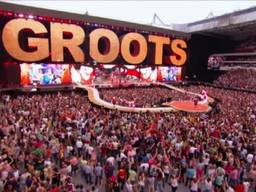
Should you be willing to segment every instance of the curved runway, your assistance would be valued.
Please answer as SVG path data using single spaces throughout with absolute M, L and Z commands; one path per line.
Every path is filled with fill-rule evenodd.
M 134 107 L 130 107 L 118 105 L 115 105 L 111 103 L 101 99 L 99 95 L 99 91 L 95 88 L 90 86 L 82 85 L 78 85 L 74 87 L 84 89 L 88 92 L 88 97 L 90 101 L 91 102 L 99 106 L 101 106 L 108 109 L 116 110 L 126 112 L 174 112 L 178 111 L 195 112 L 207 112 L 211 110 L 211 107 L 207 105 L 205 106 L 205 110 L 201 110 L 201 111 L 194 110 L 186 109 L 186 106 L 181 107 L 179 108 L 170 106 L 164 107 L 148 108 Z M 174 87 L 175 86 L 165 84 L 163 83 L 156 83 L 156 85 L 160 85 L 170 89 L 173 89 L 180 92 L 189 94 L 194 95 L 201 96 L 201 95 L 196 93 L 190 92 L 188 92 L 182 89 Z

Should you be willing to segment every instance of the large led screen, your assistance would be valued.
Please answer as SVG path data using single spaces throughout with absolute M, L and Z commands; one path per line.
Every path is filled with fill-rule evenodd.
M 92 84 L 95 76 L 95 71 L 93 67 L 85 66 L 81 66 L 77 67 L 77 65 L 61 64 L 30 64 L 22 63 L 24 64 L 20 64 L 21 73 L 20 77 L 21 85 L 32 85 L 38 84 L 42 85 L 63 84 L 69 84 L 73 83 L 82 84 Z
M 150 82 L 165 81 L 177 81 L 181 80 L 181 68 L 177 67 L 143 67 L 128 65 L 119 66 L 117 65 L 106 65 L 100 64 L 96 66 L 88 66 L 72 64 L 30 64 L 24 63 L 20 65 L 21 73 L 20 77 L 21 85 L 41 85 L 64 84 L 109 84 L 116 85 L 128 83 Z

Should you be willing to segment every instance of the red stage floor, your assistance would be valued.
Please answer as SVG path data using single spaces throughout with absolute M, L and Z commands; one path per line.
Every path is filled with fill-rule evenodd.
M 208 105 L 204 104 L 199 104 L 195 106 L 193 101 L 171 101 L 173 102 L 164 103 L 164 105 L 173 107 L 174 109 L 187 112 L 207 112 L 211 109 L 210 108 Z

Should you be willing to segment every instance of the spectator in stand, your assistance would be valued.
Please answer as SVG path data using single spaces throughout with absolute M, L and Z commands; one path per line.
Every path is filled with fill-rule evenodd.
M 232 69 L 234 70 L 230 70 L 223 74 L 219 76 L 217 80 L 214 81 L 214 84 L 221 86 L 234 88 L 241 89 L 254 90 L 255 92 L 256 82 L 256 70 L 254 69 Z

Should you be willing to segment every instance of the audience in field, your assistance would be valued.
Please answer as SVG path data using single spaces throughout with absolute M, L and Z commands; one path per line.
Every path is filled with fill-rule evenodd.
M 157 192 L 178 190 L 183 191 L 204 192 L 223 191 L 229 192 L 236 191 L 246 192 L 255 190 L 256 180 L 256 139 L 255 135 L 256 119 L 256 95 L 242 92 L 199 86 L 191 86 L 184 89 L 195 92 L 201 92 L 204 88 L 210 96 L 215 97 L 219 100 L 216 107 L 220 110 L 205 114 L 188 114 L 180 112 L 172 113 L 127 113 L 106 110 L 92 105 L 84 94 L 75 92 L 67 92 L 14 96 L 5 94 L 1 95 L 0 110 L 0 191 L 11 192 L 17 191 L 28 192 L 86 191 L 93 192 L 100 191 Z M 156 87 L 150 88 L 101 90 L 102 97 L 111 100 L 112 96 L 125 98 L 129 100 L 134 99 L 139 106 L 151 106 L 161 97 L 179 97 L 179 93 Z
M 131 103 L 134 103 L 133 107 L 152 107 L 161 106 L 162 103 L 166 101 L 177 100 L 191 100 L 191 95 L 187 94 L 184 94 L 174 90 L 163 87 L 157 86 L 153 86 L 155 87 L 131 88 L 104 89 L 100 89 L 100 95 L 102 99 L 107 101 L 110 102 L 115 102 L 115 104 L 125 106 L 131 106 Z

